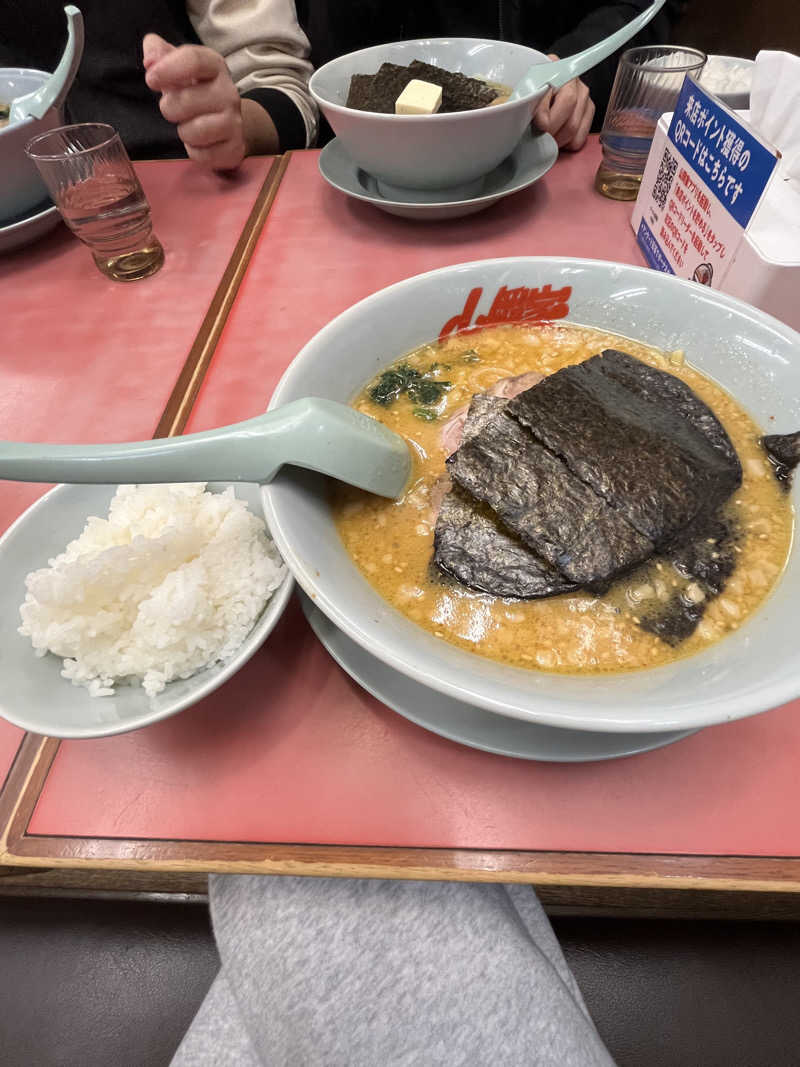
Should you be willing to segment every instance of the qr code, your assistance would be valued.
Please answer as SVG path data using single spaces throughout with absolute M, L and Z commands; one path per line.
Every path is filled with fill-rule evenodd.
M 668 193 L 672 183 L 677 167 L 678 159 L 670 153 L 669 148 L 665 148 L 660 164 L 656 180 L 652 192 L 653 198 L 662 210 L 664 209 Z

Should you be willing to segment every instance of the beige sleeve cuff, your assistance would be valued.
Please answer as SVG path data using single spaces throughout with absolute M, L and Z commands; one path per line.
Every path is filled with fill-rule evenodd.
M 191 21 L 202 42 L 223 56 L 239 93 L 255 89 L 277 89 L 286 94 L 298 108 L 305 125 L 307 146 L 313 145 L 317 135 L 318 112 L 308 90 L 308 81 L 313 69 L 309 60 L 310 48 L 308 40 L 298 22 L 293 0 L 187 0 L 187 10 Z

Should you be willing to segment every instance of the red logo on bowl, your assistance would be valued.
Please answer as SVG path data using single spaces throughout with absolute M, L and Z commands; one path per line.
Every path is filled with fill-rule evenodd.
M 496 293 L 488 313 L 477 317 L 472 325 L 473 316 L 483 293 L 482 287 L 473 288 L 468 295 L 463 310 L 445 323 L 439 335 L 440 341 L 455 332 L 460 333 L 493 325 L 547 321 L 565 317 L 569 311 L 568 301 L 572 291 L 570 285 L 556 291 L 548 284 L 540 288 L 519 287 L 511 289 L 503 285 Z

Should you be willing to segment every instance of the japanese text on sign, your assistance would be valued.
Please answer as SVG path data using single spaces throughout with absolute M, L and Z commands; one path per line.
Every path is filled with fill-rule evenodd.
M 746 227 L 776 163 L 775 155 L 740 121 L 687 77 L 684 83 L 669 130 L 669 140 L 722 204 L 741 226 Z
M 708 94 L 687 76 L 668 129 L 661 123 L 656 132 L 631 221 L 644 256 L 651 267 L 719 288 L 742 240 L 742 236 L 766 188 L 776 164 L 776 156 L 738 116 Z

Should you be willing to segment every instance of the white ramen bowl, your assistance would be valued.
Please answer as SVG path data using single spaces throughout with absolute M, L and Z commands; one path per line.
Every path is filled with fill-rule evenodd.
M 48 193 L 33 162 L 25 155 L 25 146 L 35 136 L 56 127 L 63 122 L 63 113 L 51 107 L 41 119 L 27 117 L 21 121 L 0 127 L 0 222 L 15 219 L 47 201 Z M 45 72 L 22 68 L 0 68 L 0 101 L 10 104 L 13 99 L 34 91 L 47 81 L 52 75 Z
M 345 106 L 352 74 L 375 74 L 384 61 L 406 66 L 415 58 L 441 68 L 513 87 L 533 64 L 548 61 L 545 54 L 515 43 L 467 38 L 450 38 L 407 41 L 376 46 L 342 56 L 322 66 L 310 79 L 310 92 L 354 163 L 382 182 L 381 192 L 389 199 L 402 199 L 395 195 L 397 189 L 452 190 L 452 199 L 464 199 L 475 194 L 468 186 L 485 176 L 513 151 L 528 127 L 536 103 L 545 95 L 546 89 L 500 105 L 449 114 L 399 115 L 360 111 Z
M 749 59 L 720 55 L 709 55 L 699 79 L 701 87 L 712 94 L 723 103 L 734 110 L 747 110 L 750 106 L 750 98 L 755 62 Z
M 280 552 L 313 602 L 346 634 L 386 664 L 433 689 L 501 715 L 564 728 L 614 732 L 666 731 L 717 724 L 764 711 L 800 696 L 800 659 L 797 642 L 797 605 L 800 600 L 800 558 L 794 549 L 787 569 L 770 598 L 742 627 L 701 653 L 661 667 L 611 675 L 561 675 L 511 667 L 455 647 L 420 628 L 384 601 L 362 576 L 345 549 L 332 518 L 328 486 L 322 476 L 286 471 L 262 490 L 265 513 Z M 291 364 L 276 388 L 270 408 L 310 394 L 348 402 L 379 370 L 408 351 L 438 336 L 445 324 L 461 315 L 471 293 L 478 289 L 479 300 L 465 326 L 488 312 L 500 287 L 559 291 L 569 288 L 567 321 L 611 331 L 669 350 L 684 349 L 687 360 L 728 389 L 770 433 L 800 430 L 800 334 L 732 297 L 652 270 L 589 260 L 541 257 L 500 259 L 452 266 L 403 281 L 375 294 L 341 314 L 314 337 Z M 554 319 L 565 309 L 544 306 L 544 317 Z

